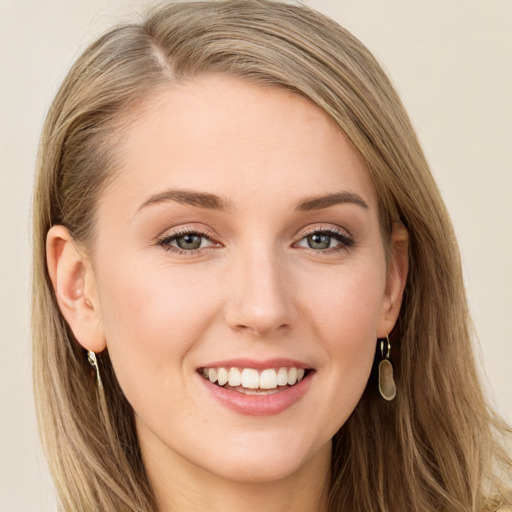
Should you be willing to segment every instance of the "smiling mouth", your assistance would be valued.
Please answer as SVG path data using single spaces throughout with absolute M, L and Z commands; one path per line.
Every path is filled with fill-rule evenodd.
M 208 368 L 204 367 L 198 369 L 198 373 L 204 378 L 214 384 L 225 389 L 249 395 L 267 395 L 281 392 L 294 386 L 302 381 L 312 370 L 294 367 L 271 368 L 260 370 L 252 368 L 228 368 L 222 367 Z

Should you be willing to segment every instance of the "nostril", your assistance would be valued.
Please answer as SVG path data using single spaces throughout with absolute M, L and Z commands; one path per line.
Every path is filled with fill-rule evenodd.
M 284 281 L 283 273 L 278 273 L 276 269 L 270 270 L 262 277 L 260 271 L 258 276 L 247 276 L 247 265 L 244 265 L 244 275 L 239 279 L 233 275 L 230 291 L 234 294 L 226 303 L 224 313 L 227 324 L 234 330 L 241 333 L 251 333 L 258 336 L 263 336 L 278 330 L 284 330 L 294 325 L 298 317 L 294 301 L 288 294 L 292 287 Z
M 269 322 L 267 323 L 259 321 L 261 322 L 254 322 L 250 325 L 240 323 L 233 326 L 233 329 L 239 332 L 245 332 L 250 333 L 259 337 L 267 335 L 275 331 L 281 331 L 286 329 L 290 327 L 290 325 L 285 323 L 277 325 Z

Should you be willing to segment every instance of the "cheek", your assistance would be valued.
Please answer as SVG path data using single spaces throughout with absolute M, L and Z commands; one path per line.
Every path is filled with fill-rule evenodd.
M 377 343 L 377 328 L 381 314 L 385 285 L 385 270 L 383 265 L 368 265 L 357 270 L 353 268 L 332 275 L 325 283 L 331 293 L 318 293 L 319 287 L 314 288 L 318 291 L 313 294 L 309 303 L 310 311 L 309 315 L 314 319 L 315 337 L 321 341 L 321 347 L 328 362 L 325 368 L 325 376 L 329 384 L 325 386 L 326 393 L 325 398 L 332 406 L 330 429 L 333 435 L 346 420 L 357 404 L 366 386 L 373 362 Z
M 102 320 L 109 352 L 119 383 L 130 401 L 147 392 L 146 388 L 157 379 L 162 385 L 171 387 L 185 372 L 184 362 L 188 354 L 199 345 L 208 325 L 216 314 L 215 288 L 207 286 L 203 277 L 185 269 L 172 269 L 164 264 L 148 265 L 143 262 L 127 262 L 117 258 L 116 265 L 105 269 L 99 276 Z
M 316 282 L 312 293 L 309 287 L 309 300 L 303 302 L 310 311 L 310 316 L 316 318 L 315 326 L 321 331 L 320 339 L 324 339 L 331 345 L 331 349 L 358 350 L 361 340 L 371 339 L 373 344 L 376 339 L 377 324 L 381 316 L 385 285 L 385 272 L 384 265 L 374 264 L 368 264 L 355 267 L 339 269 L 323 276 L 321 282 Z

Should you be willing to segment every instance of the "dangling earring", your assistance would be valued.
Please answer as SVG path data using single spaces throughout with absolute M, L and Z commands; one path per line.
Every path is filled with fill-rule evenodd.
M 393 367 L 389 359 L 391 346 L 388 335 L 386 336 L 387 346 L 387 351 L 384 355 L 385 340 L 381 340 L 381 346 L 380 344 L 382 360 L 379 364 L 378 371 L 378 379 L 379 385 L 378 385 L 380 394 L 385 400 L 390 401 L 394 399 L 396 395 L 396 387 L 393 374 Z
M 87 356 L 89 364 L 96 370 L 97 380 L 97 384 L 100 391 L 103 391 L 103 387 L 100 374 L 98 362 L 95 352 L 89 350 L 87 353 Z
M 107 410 L 104 390 L 100 374 L 99 366 L 97 357 L 95 352 L 89 350 L 87 353 L 88 363 L 96 370 L 97 382 L 97 391 L 99 399 L 101 409 L 103 409 L 105 415 Z

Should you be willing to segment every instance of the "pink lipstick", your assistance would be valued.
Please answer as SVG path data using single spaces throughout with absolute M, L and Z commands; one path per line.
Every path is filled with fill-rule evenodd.
M 210 362 L 197 370 L 203 384 L 213 397 L 223 405 L 239 414 L 257 416 L 266 416 L 278 414 L 289 408 L 300 400 L 308 390 L 314 371 L 305 364 L 299 361 L 281 358 L 262 361 L 243 359 L 232 359 L 225 361 Z

